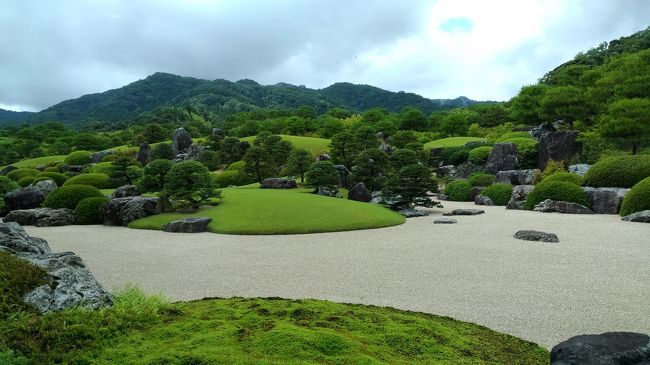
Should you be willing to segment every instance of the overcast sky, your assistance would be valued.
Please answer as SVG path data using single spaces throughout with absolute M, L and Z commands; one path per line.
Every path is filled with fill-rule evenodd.
M 650 0 L 604 0 L 590 1 L 568 0 L 418 0 L 386 1 L 360 0 L 249 1 L 241 0 L 78 0 L 3 0 L 0 9 L 0 108 L 37 111 L 64 100 L 119 87 L 159 71 L 207 79 L 223 78 L 233 81 L 246 78 L 265 84 L 286 82 L 318 89 L 339 81 L 374 85 L 389 90 L 414 92 L 430 98 L 452 98 L 462 95 L 479 100 L 507 100 L 516 94 L 521 86 L 533 83 L 546 72 L 575 55 L 600 43 L 644 29 L 650 25 Z

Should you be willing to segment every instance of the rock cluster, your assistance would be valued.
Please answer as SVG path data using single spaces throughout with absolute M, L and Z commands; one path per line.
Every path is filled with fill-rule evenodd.
M 535 211 L 548 213 L 552 212 L 570 214 L 594 214 L 594 212 L 589 208 L 577 203 L 562 201 L 558 201 L 547 199 L 535 205 L 533 210 Z
M 290 178 L 266 178 L 260 183 L 260 188 L 265 189 L 288 189 L 297 188 L 297 184 L 295 180 Z
M 37 209 L 19 210 L 14 210 L 8 213 L 6 217 L 2 220 L 5 222 L 14 222 L 23 225 L 35 226 L 39 227 L 62 226 L 69 225 L 74 223 L 74 212 L 69 209 L 35 208 Z
M 159 213 L 159 198 L 155 197 L 131 196 L 133 197 L 117 198 L 113 199 L 103 205 L 100 214 L 103 220 L 103 225 L 116 226 L 126 226 L 132 221 Z
M 528 195 L 534 189 L 534 185 L 518 185 L 513 187 L 513 191 L 510 199 L 506 207 L 506 209 L 520 210 L 524 209 L 525 202 Z

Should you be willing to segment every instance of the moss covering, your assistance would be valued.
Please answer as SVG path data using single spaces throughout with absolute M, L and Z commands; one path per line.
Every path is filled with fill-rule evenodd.
M 634 185 L 625 197 L 622 203 L 619 214 L 625 216 L 637 212 L 645 210 L 650 210 L 650 176 Z
M 500 184 L 494 184 L 487 187 L 481 191 L 481 195 L 489 197 L 495 205 L 500 206 L 506 206 L 510 199 L 512 194 L 513 189 L 512 185 L 508 184 Z
M 35 288 L 46 283 L 46 272 L 24 260 L 17 258 L 9 253 L 0 251 L 0 321 L 5 320 L 11 314 L 20 311 L 30 311 L 34 310 L 24 303 L 22 299 L 23 295 Z
M 93 186 L 99 189 L 111 188 L 111 180 L 109 176 L 103 173 L 88 173 L 71 177 L 71 178 L 64 182 L 63 186 L 76 185 L 86 185 Z

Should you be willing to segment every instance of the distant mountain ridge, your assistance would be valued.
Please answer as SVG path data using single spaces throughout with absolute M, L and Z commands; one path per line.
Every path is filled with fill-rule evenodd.
M 360 112 L 373 107 L 378 107 L 398 113 L 404 106 L 415 106 L 427 113 L 437 110 L 468 106 L 478 102 L 464 97 L 453 99 L 428 99 L 413 93 L 387 91 L 373 86 L 347 83 L 337 83 L 322 89 L 315 89 L 283 83 L 272 85 L 261 85 L 255 81 L 246 79 L 233 82 L 221 79 L 211 81 L 159 72 L 119 88 L 64 101 L 39 112 L 20 116 L 21 120 L 39 123 L 53 121 L 58 121 L 70 125 L 78 125 L 85 122 L 98 121 L 116 122 L 132 119 L 142 113 L 164 106 L 180 106 L 189 104 L 202 107 L 220 116 L 225 116 L 236 112 L 249 111 L 259 108 L 270 108 L 289 109 L 304 105 L 313 106 L 319 114 L 333 107 L 345 108 Z M 1 122 L 10 120 L 5 118 Z
M 26 120 L 30 118 L 34 113 L 30 112 L 19 112 L 1 109 L 0 110 L 0 124 L 4 123 L 5 122 L 21 122 Z

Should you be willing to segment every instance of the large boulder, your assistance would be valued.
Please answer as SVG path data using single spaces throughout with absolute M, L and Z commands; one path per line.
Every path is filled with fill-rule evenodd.
M 506 209 L 520 210 L 524 209 L 525 202 L 528 195 L 535 187 L 532 185 L 518 185 L 513 187 L 513 191 L 510 199 L 506 207 Z
M 480 194 L 475 197 L 474 201 L 476 205 L 490 206 L 494 206 L 494 203 L 491 198 L 487 197 L 488 196 L 480 195 Z
M 338 188 L 334 187 L 330 187 L 320 186 L 316 189 L 315 194 L 323 196 L 330 197 L 340 198 L 342 197 L 340 193 Z
M 618 214 L 619 209 L 623 199 L 630 189 L 618 188 L 602 188 L 584 187 L 591 209 L 597 214 Z
M 206 217 L 192 217 L 179 220 L 173 221 L 164 225 L 162 229 L 166 232 L 181 233 L 196 233 L 205 232 L 209 224 L 212 220 L 212 218 Z
M 514 185 L 532 185 L 535 175 L 541 171 L 537 169 L 525 169 L 523 170 L 514 170 L 500 171 L 496 173 L 498 183 L 502 183 Z
M 334 167 L 336 168 L 339 174 L 339 182 L 338 186 L 343 187 L 348 187 L 350 183 L 349 181 L 349 177 L 352 173 L 343 165 L 335 165 Z
M 650 223 L 650 210 L 643 210 L 645 211 L 641 211 L 633 213 L 622 218 L 622 220 L 632 222 Z
M 72 210 L 64 208 L 60 209 L 44 208 L 35 208 L 37 209 L 19 210 L 13 210 L 2 220 L 5 222 L 15 222 L 21 225 L 25 225 L 42 227 L 61 226 L 70 225 L 74 223 L 74 213 Z
M 174 130 L 172 136 L 172 151 L 174 155 L 177 155 L 184 152 L 189 149 L 192 144 L 192 137 L 185 129 L 181 127 Z
M 561 131 L 549 132 L 542 135 L 539 140 L 537 161 L 538 159 L 538 166 L 542 171 L 545 167 L 549 160 L 562 161 L 571 161 L 581 151 L 581 144 L 577 141 L 578 131 L 570 130 L 568 131 Z
M 152 151 L 150 145 L 146 142 L 144 142 L 140 144 L 139 149 L 136 155 L 136 159 L 142 166 L 146 165 L 149 160 L 151 159 L 151 155 Z
M 46 241 L 40 238 L 30 237 L 18 223 L 12 222 L 5 223 L 0 223 L 0 251 L 7 251 L 11 253 L 29 253 L 40 254 L 51 253 L 51 249 Z
M 115 150 L 106 150 L 97 152 L 91 154 L 90 159 L 91 157 L 91 163 L 97 163 L 101 162 L 104 157 L 115 154 Z
M 556 212 L 554 213 L 577 214 L 595 214 L 592 210 L 580 204 L 572 202 L 558 201 L 547 199 L 534 206 L 534 211 L 549 213 Z
M 290 178 L 267 178 L 263 180 L 260 185 L 260 188 L 265 189 L 288 189 L 297 188 L 297 184 L 295 180 Z
M 581 335 L 573 337 L 553 347 L 551 351 L 550 358 L 551 365 L 650 365 L 650 337 L 646 334 L 627 332 L 609 332 L 598 335 Z
M 515 170 L 518 164 L 517 152 L 517 148 L 514 143 L 507 142 L 503 143 L 499 143 L 495 144 L 489 157 L 486 164 L 485 170 L 489 173 L 495 174 L 500 171 Z
M 546 232 L 531 230 L 520 230 L 515 233 L 512 237 L 522 240 L 533 241 L 554 243 L 558 243 L 559 240 L 556 234 Z
M 128 197 L 137 196 L 141 195 L 139 190 L 137 186 L 133 185 L 123 185 L 114 190 L 111 196 L 112 199 L 119 198 L 123 198 Z
M 159 198 L 153 197 L 133 196 L 135 197 L 115 198 L 102 205 L 100 214 L 104 225 L 115 226 L 126 226 L 132 221 L 159 213 Z
M 39 189 L 45 193 L 47 195 L 59 186 L 57 184 L 55 181 L 51 180 L 43 180 L 45 181 L 40 181 L 32 185 L 36 188 Z
M 348 195 L 348 199 L 363 202 L 369 202 L 372 198 L 371 192 L 367 188 L 363 182 L 359 182 L 352 187 L 349 191 Z
M 40 207 L 49 192 L 43 190 L 35 186 L 29 186 L 5 193 L 4 198 L 3 196 L 6 211 L 32 209 Z

